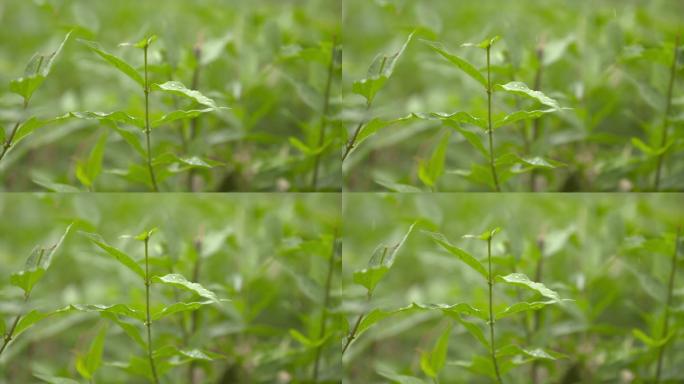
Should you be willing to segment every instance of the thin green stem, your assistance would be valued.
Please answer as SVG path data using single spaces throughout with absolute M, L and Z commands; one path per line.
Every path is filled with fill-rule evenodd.
M 323 146 L 325 139 L 325 133 L 327 125 L 328 115 L 330 103 L 330 96 L 334 71 L 335 57 L 335 53 L 337 42 L 337 36 L 333 37 L 330 60 L 328 69 L 328 73 L 324 95 L 322 112 L 320 122 L 320 131 L 319 135 L 318 148 Z M 311 189 L 316 192 L 317 186 L 320 160 L 322 153 L 315 154 L 314 160 L 312 182 Z
M 359 315 L 351 331 L 347 337 L 345 345 L 344 345 L 342 350 L 342 354 L 344 354 L 350 345 L 352 341 L 356 338 L 356 332 L 357 332 L 361 322 L 365 315 L 366 314 L 362 314 L 360 315 Z
M 681 231 L 681 226 L 679 226 L 675 238 L 675 244 L 670 272 L 667 295 L 665 306 L 661 339 L 666 338 L 669 331 L 669 320 L 670 308 L 672 301 L 677 262 L 678 249 Z M 655 384 L 659 383 L 661 374 L 663 358 L 667 343 L 664 343 L 659 349 L 656 369 Z
M 491 46 L 488 46 L 486 50 L 487 68 L 487 85 L 488 107 L 488 125 L 489 151 L 489 155 L 490 165 L 492 176 L 495 186 L 496 192 L 501 192 L 500 184 L 499 183 L 495 165 L 495 158 L 493 140 L 492 110 L 492 92 L 491 77 L 490 58 Z
M 663 120 L 661 138 L 660 148 L 664 148 L 667 144 L 668 136 L 669 117 L 671 112 L 672 100 L 673 91 L 676 77 L 677 58 L 677 53 L 680 42 L 680 36 L 678 35 L 675 40 L 673 58 L 666 102 L 665 112 Z M 654 185 L 654 190 L 657 191 L 659 190 L 661 175 L 661 171 L 665 156 L 667 151 L 665 151 L 658 156 L 657 161 L 656 171 Z
M 149 114 L 149 94 L 150 92 L 148 76 L 148 45 L 145 45 L 144 50 L 144 83 L 145 105 L 145 129 L 147 153 L 147 165 L 153 189 L 156 192 L 160 192 L 159 191 L 154 170 L 152 163 L 151 142 L 151 132 Z
M 9 150 L 12 145 L 12 143 L 17 132 L 23 121 L 20 117 L 15 124 L 9 135 L 4 143 L 2 143 L 2 150 L 0 153 L 0 162 L 4 158 L 6 154 Z M 28 100 L 24 100 L 22 112 L 26 110 L 28 106 Z
M 326 280 L 325 291 L 319 331 L 319 340 L 324 338 L 326 334 L 326 329 L 328 313 L 328 308 L 330 304 L 332 280 L 334 268 L 337 242 L 337 232 L 333 238 L 332 249 L 329 259 L 328 270 Z M 313 383 L 317 383 L 318 381 L 320 360 L 323 347 L 323 345 L 319 345 L 316 350 L 313 377 Z
M 12 324 L 7 332 L 3 337 L 3 343 L 0 349 L 0 356 L 2 354 L 9 344 L 13 339 L 14 333 L 18 324 L 22 317 L 22 315 L 20 312 L 15 318 Z M 23 302 L 25 303 L 28 301 L 30 296 L 30 292 L 27 292 L 24 296 Z
M 490 331 L 490 349 L 492 362 L 496 373 L 497 382 L 501 384 L 502 382 L 498 364 L 496 357 L 495 336 L 495 322 L 493 308 L 493 278 L 492 273 L 491 250 L 491 237 L 487 239 L 488 259 L 488 276 L 489 298 L 489 322 L 488 320 Z
M 150 312 L 150 285 L 149 262 L 148 250 L 149 236 L 144 239 L 145 263 L 145 277 L 146 299 L 146 318 L 145 325 L 147 329 L 147 335 L 148 357 L 153 377 L 153 381 L 155 384 L 159 384 L 159 381 L 153 355 L 152 336 L 152 332 L 151 330 L 152 326 Z

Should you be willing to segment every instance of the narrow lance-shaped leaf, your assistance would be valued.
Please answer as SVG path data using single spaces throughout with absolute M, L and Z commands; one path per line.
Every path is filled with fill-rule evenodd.
M 102 238 L 102 237 L 96 234 L 82 232 L 82 234 L 89 238 L 93 243 L 103 250 L 109 255 L 113 257 L 122 264 L 142 278 L 145 279 L 145 273 L 140 265 L 127 254 L 112 246 L 106 243 Z
M 197 302 L 178 302 L 165 307 L 151 315 L 152 320 L 157 320 L 162 318 L 168 316 L 181 312 L 194 311 L 198 309 L 202 306 L 215 303 L 214 301 L 208 300 L 209 301 Z
M 169 274 L 160 277 L 158 276 L 154 276 L 151 281 L 158 283 L 184 289 L 192 292 L 202 297 L 210 300 L 214 302 L 219 302 L 219 300 L 215 294 L 215 293 L 205 288 L 200 284 L 188 281 L 186 278 L 179 274 Z
M 487 88 L 487 81 L 484 76 L 477 68 L 467 61 L 453 54 L 448 52 L 441 44 L 434 42 L 425 42 L 429 47 L 450 62 L 484 87 Z
M 183 96 L 190 98 L 200 104 L 214 109 L 218 109 L 218 107 L 215 102 L 215 101 L 207 97 L 200 92 L 196 90 L 191 90 L 186 87 L 181 82 L 175 81 L 170 81 L 160 84 L 153 84 L 152 87 L 154 89 L 160 90 L 171 94 Z
M 92 342 L 87 353 L 77 356 L 76 363 L 76 369 L 83 378 L 90 381 L 101 365 L 105 339 L 107 328 L 102 326 L 100 330 Z
M 56 243 L 51 246 L 46 248 L 40 247 L 36 247 L 31 253 L 26 262 L 24 270 L 12 274 L 10 278 L 10 283 L 24 290 L 25 296 L 29 296 L 34 286 L 42 277 L 49 267 L 53 257 L 70 231 L 73 224 L 70 224 Z
M 430 158 L 428 162 L 421 161 L 419 165 L 419 170 L 418 175 L 422 182 L 428 186 L 433 187 L 444 173 L 444 165 L 446 157 L 446 153 L 450 137 L 450 132 L 443 135 Z
M 497 276 L 496 280 L 504 282 L 510 285 L 518 286 L 527 288 L 537 292 L 544 297 L 557 301 L 561 300 L 558 293 L 548 288 L 542 283 L 532 281 L 525 275 L 521 273 L 512 273 L 505 276 Z
M 448 349 L 448 343 L 452 328 L 451 324 L 440 336 L 431 351 L 422 353 L 420 361 L 421 368 L 426 375 L 432 378 L 437 378 L 445 365 Z
M 487 278 L 488 274 L 486 269 L 482 263 L 473 256 L 464 250 L 452 245 L 444 235 L 440 233 L 428 232 L 424 232 L 431 237 L 434 241 L 451 254 L 466 264 L 485 278 Z
M 107 131 L 105 131 L 99 138 L 94 147 L 85 161 L 78 161 L 76 168 L 76 176 L 83 185 L 87 187 L 91 187 L 101 172 L 106 142 L 108 137 Z
M 190 119 L 194 118 L 202 114 L 210 112 L 217 111 L 217 108 L 204 108 L 206 109 L 188 110 L 177 110 L 164 115 L 160 118 L 156 120 L 151 123 L 151 127 L 154 128 L 179 120 Z
M 503 85 L 497 85 L 496 88 L 513 94 L 526 96 L 536 100 L 540 103 L 544 105 L 552 108 L 559 111 L 560 107 L 557 101 L 549 97 L 540 91 L 532 90 L 525 84 L 521 82 L 510 82 Z
M 107 62 L 126 75 L 137 83 L 142 87 L 144 87 L 144 80 L 140 73 L 136 70 L 129 64 L 122 59 L 114 55 L 103 50 L 97 43 L 89 41 L 79 39 L 79 42 L 83 44 L 97 54 Z
M 368 294 L 371 295 L 379 281 L 382 279 L 392 266 L 399 250 L 413 230 L 417 222 L 410 226 L 408 230 L 399 242 L 391 246 L 383 245 L 378 246 L 374 251 L 368 263 L 368 267 L 354 272 L 353 277 L 354 282 L 363 286 L 368 290 Z

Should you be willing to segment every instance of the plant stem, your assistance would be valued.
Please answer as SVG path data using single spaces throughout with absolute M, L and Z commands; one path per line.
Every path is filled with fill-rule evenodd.
M 493 141 L 492 113 L 492 95 L 491 76 L 490 59 L 491 45 L 486 48 L 487 68 L 487 84 L 488 106 L 488 136 L 489 140 L 490 166 L 493 179 L 495 186 L 496 192 L 501 192 L 495 165 L 495 159 Z
M 159 191 L 152 163 L 151 144 L 151 132 L 149 118 L 149 95 L 150 91 L 148 77 L 148 43 L 144 47 L 144 80 L 145 108 L 145 129 L 147 153 L 147 165 L 154 192 L 159 192 Z
M 335 52 L 337 41 L 337 36 L 333 37 L 330 60 L 328 69 L 328 73 L 324 95 L 322 113 L 320 121 L 320 131 L 319 135 L 318 148 L 322 147 L 324 143 L 326 126 L 327 126 L 328 114 L 330 103 L 330 96 L 332 83 L 332 79 L 334 74 Z M 315 155 L 313 168 L 312 185 L 312 190 L 316 192 L 318 177 L 319 165 L 322 152 Z
M 491 251 L 491 237 L 487 239 L 488 257 L 488 276 L 489 298 L 489 317 L 490 339 L 491 357 L 494 368 L 496 374 L 497 382 L 501 384 L 502 380 L 500 375 L 499 368 L 495 353 L 496 353 L 495 342 L 495 322 L 493 310 L 493 281 L 492 274 Z
M 365 314 L 361 314 L 357 319 L 357 320 L 350 333 L 347 337 L 347 339 L 345 345 L 344 345 L 342 350 L 342 354 L 344 354 L 353 340 L 355 339 L 356 335 L 356 333 Z
M 671 112 L 672 98 L 676 75 L 677 59 L 677 53 L 680 42 L 680 36 L 677 35 L 674 46 L 674 52 L 666 101 L 665 114 L 663 120 L 660 149 L 664 148 L 667 143 L 668 136 L 669 116 Z M 660 183 L 662 165 L 667 151 L 665 151 L 658 156 L 654 186 L 654 190 L 658 191 Z
M 13 141 L 16 134 L 23 121 L 22 121 L 21 117 L 15 124 L 12 130 L 4 143 L 2 143 L 2 150 L 0 153 L 0 162 L 9 150 L 12 145 L 12 141 Z M 28 101 L 24 101 L 22 112 L 26 110 L 28 106 Z
M 538 238 L 537 244 L 539 251 L 539 258 L 537 262 L 534 281 L 538 282 L 542 281 L 543 274 L 544 246 L 545 243 L 543 238 Z M 541 328 L 541 311 L 535 311 L 533 315 L 533 321 L 532 334 L 536 334 Z M 538 359 L 532 362 L 530 374 L 532 383 L 535 384 L 539 383 L 538 371 L 539 365 Z
M 535 75 L 534 86 L 533 88 L 536 92 L 540 90 L 542 84 L 543 66 L 544 50 L 544 46 L 540 45 L 537 50 L 537 57 L 538 65 L 537 70 Z M 534 143 L 536 142 L 540 134 L 540 123 L 542 119 L 538 118 L 533 121 L 532 137 L 531 142 Z M 538 175 L 536 169 L 532 169 L 530 176 L 530 192 L 537 192 L 536 184 L 536 180 Z
M 193 50 L 193 53 L 195 57 L 196 64 L 194 69 L 193 74 L 191 85 L 191 89 L 196 90 L 199 86 L 200 73 L 201 69 L 202 45 L 201 37 L 200 39 L 196 44 Z M 194 141 L 197 135 L 198 127 L 197 129 L 198 124 L 199 116 L 195 116 L 190 122 L 190 142 Z M 189 171 L 187 180 L 188 186 L 188 191 L 195 192 L 195 183 L 196 169 L 192 167 Z
M 20 312 L 15 318 L 10 328 L 3 338 L 3 343 L 0 349 L 0 356 L 2 354 L 9 344 L 13 338 L 14 333 L 17 326 L 22 316 Z M 30 293 L 25 293 L 23 302 L 25 303 L 29 300 Z
M 675 238 L 675 243 L 674 252 L 672 256 L 672 262 L 670 272 L 667 295 L 664 314 L 662 334 L 661 339 L 667 337 L 669 330 L 669 316 L 673 293 L 678 251 L 679 242 L 681 231 L 681 224 L 678 228 Z M 659 383 L 661 374 L 662 364 L 665 349 L 668 343 L 664 343 L 659 349 L 656 371 L 655 383 Z
M 329 260 L 327 277 L 326 279 L 325 292 L 321 317 L 319 337 L 319 340 L 324 338 L 326 334 L 326 328 L 328 312 L 328 308 L 330 303 L 330 294 L 335 260 L 337 240 L 337 231 L 333 237 L 332 248 Z M 319 345 L 316 350 L 313 377 L 313 382 L 314 384 L 318 382 L 320 359 L 323 347 L 323 345 Z
M 201 264 L 201 255 L 203 243 L 203 228 L 201 228 L 200 233 L 196 239 L 194 244 L 196 257 L 193 269 L 192 282 L 199 283 Z M 193 311 L 191 315 L 190 336 L 194 335 L 198 329 L 199 323 L 198 311 Z M 193 384 L 195 383 L 195 372 L 197 364 L 195 360 L 192 360 L 188 368 L 188 383 Z
M 159 384 L 159 381 L 153 356 L 153 351 L 151 331 L 150 301 L 150 284 L 149 263 L 148 248 L 149 240 L 149 236 L 144 239 L 145 261 L 145 276 L 146 298 L 146 318 L 145 325 L 147 329 L 148 349 L 148 357 L 153 377 L 153 383 Z

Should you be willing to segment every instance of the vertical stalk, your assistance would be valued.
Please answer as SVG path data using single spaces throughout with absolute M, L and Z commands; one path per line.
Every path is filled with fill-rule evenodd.
M 201 228 L 199 234 L 194 243 L 196 257 L 193 269 L 192 281 L 198 284 L 201 270 L 201 255 L 203 243 L 203 228 Z M 198 311 L 193 311 L 191 315 L 190 336 L 194 335 L 198 329 L 199 323 Z M 193 360 L 188 367 L 188 383 L 193 384 L 195 383 L 195 373 L 197 364 L 195 360 Z
M 4 143 L 2 143 L 2 150 L 0 153 L 0 162 L 9 150 L 12 145 L 12 142 L 19 128 L 23 121 L 20 117 L 15 124 L 12 130 Z M 24 100 L 22 112 L 26 110 L 28 106 L 28 100 Z
M 539 251 L 539 258 L 537 262 L 534 281 L 541 282 L 543 277 L 544 245 L 545 243 L 543 238 L 538 238 L 537 244 Z M 533 319 L 532 334 L 535 334 L 540 331 L 542 319 L 541 316 L 542 311 L 535 311 L 533 315 Z M 538 371 L 539 365 L 538 359 L 532 362 L 530 374 L 532 383 L 535 384 L 539 383 Z
M 153 383 L 159 384 L 159 381 L 153 356 L 153 351 L 151 331 L 150 301 L 150 285 L 149 262 L 148 252 L 149 236 L 144 239 L 145 263 L 145 277 L 146 299 L 146 319 L 145 324 L 147 331 L 148 351 L 148 357 L 150 364 L 151 369 L 153 376 Z
M 538 67 L 535 76 L 534 85 L 533 90 L 539 91 L 541 87 L 542 81 L 543 69 L 544 47 L 543 45 L 540 45 L 537 50 L 537 55 Z M 534 143 L 538 140 L 540 134 L 541 126 L 540 128 L 541 120 L 542 119 L 538 118 L 533 121 L 532 137 L 531 142 Z M 536 185 L 537 173 L 536 169 L 532 169 L 530 176 L 530 192 L 536 192 L 537 190 Z
M 196 65 L 193 74 L 191 85 L 191 89 L 196 90 L 199 86 L 200 73 L 201 69 L 202 45 L 202 38 L 200 37 L 193 50 L 194 58 L 195 56 Z M 191 167 L 188 174 L 187 184 L 189 192 L 195 192 L 195 183 L 196 169 Z M 195 116 L 190 122 L 190 142 L 194 141 L 196 138 L 198 130 L 198 122 L 199 116 Z
M 497 192 L 501 192 L 501 191 L 495 166 L 495 159 L 493 141 L 492 113 L 492 94 L 491 77 L 490 58 L 491 44 L 486 48 L 487 68 L 487 84 L 488 106 L 488 136 L 489 140 L 490 166 L 493 179 L 495 184 L 495 188 Z
M 159 191 L 152 163 L 151 144 L 151 132 L 149 118 L 149 95 L 150 91 L 148 77 L 148 51 L 149 41 L 144 47 L 144 83 L 145 105 L 145 129 L 147 153 L 147 165 L 154 192 L 159 192 Z
M 327 124 L 329 107 L 330 105 L 330 97 L 335 60 L 335 51 L 337 43 L 337 36 L 333 37 L 330 60 L 328 69 L 328 73 L 324 95 L 322 112 L 320 122 L 320 130 L 318 144 L 318 148 L 323 146 L 325 139 L 325 133 Z M 316 191 L 317 187 L 319 167 L 320 160 L 322 153 L 315 154 L 313 169 L 312 183 L 311 190 Z
M 501 384 L 502 380 L 500 375 L 499 368 L 495 353 L 496 352 L 495 343 L 495 322 L 493 308 L 493 279 L 492 274 L 491 251 L 491 236 L 487 239 L 488 259 L 488 276 L 489 298 L 489 319 L 490 337 L 491 357 L 493 365 L 494 366 L 497 380 L 497 382 Z
M 672 262 L 670 272 L 667 295 L 664 314 L 662 334 L 661 339 L 666 337 L 669 331 L 669 320 L 670 308 L 672 300 L 675 276 L 677 261 L 678 249 L 681 231 L 681 224 L 678 228 L 675 238 L 675 243 L 674 252 L 672 256 Z M 665 343 L 659 348 L 655 380 L 656 384 L 660 382 L 661 371 L 662 367 L 662 362 L 667 343 Z
M 328 313 L 328 309 L 330 302 L 330 296 L 336 251 L 337 239 L 337 233 L 334 235 L 332 245 L 332 249 L 329 260 L 327 277 L 326 279 L 325 292 L 320 324 L 319 340 L 325 337 L 326 333 L 326 328 Z M 319 345 L 316 350 L 313 377 L 313 382 L 314 384 L 318 382 L 320 359 L 323 347 L 323 345 Z
M 676 75 L 677 59 L 677 52 L 680 42 L 680 35 L 677 35 L 674 46 L 674 52 L 668 89 L 665 111 L 662 128 L 660 148 L 664 148 L 667 143 L 668 136 L 669 116 L 671 112 L 672 98 Z M 665 155 L 666 155 L 666 151 L 658 155 L 654 185 L 654 190 L 658 192 L 661 176 L 661 170 Z
M 9 344 L 13 338 L 14 333 L 17 326 L 22 317 L 21 313 L 20 312 L 15 318 L 11 326 L 3 338 L 3 343 L 1 347 L 0 348 L 0 355 L 2 354 Z M 29 294 L 24 295 L 24 303 L 26 303 L 27 302 L 29 298 Z

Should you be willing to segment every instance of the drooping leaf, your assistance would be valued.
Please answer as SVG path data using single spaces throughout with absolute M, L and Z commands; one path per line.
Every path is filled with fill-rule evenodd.
M 111 312 L 101 312 L 101 316 L 112 321 L 116 324 L 134 341 L 142 348 L 146 350 L 147 346 L 141 335 L 139 328 L 134 325 L 120 319 L 119 319 L 117 315 Z
M 432 378 L 437 378 L 445 365 L 448 348 L 448 343 L 452 328 L 450 325 L 440 336 L 431 351 L 422 353 L 421 355 L 420 362 L 421 368 L 426 375 Z
M 78 41 L 90 49 L 97 54 L 108 63 L 113 66 L 141 86 L 141 87 L 145 87 L 144 80 L 140 73 L 129 64 L 122 59 L 114 55 L 103 50 L 97 43 L 80 39 Z
M 122 123 L 132 125 L 144 130 L 145 125 L 144 121 L 140 118 L 134 117 L 126 113 L 121 111 L 109 112 L 97 112 L 85 111 L 83 112 L 71 112 L 62 117 L 72 117 L 80 119 L 93 119 L 100 120 L 111 121 L 115 123 Z
M 189 98 L 200 104 L 208 107 L 214 109 L 218 109 L 218 107 L 215 102 L 215 101 L 204 95 L 200 92 L 196 90 L 190 90 L 184 85 L 180 82 L 176 81 L 170 81 L 160 84 L 153 84 L 152 89 L 160 90 L 174 95 L 184 96 Z
M 194 311 L 200 308 L 201 306 L 211 304 L 216 302 L 210 300 L 209 301 L 197 302 L 178 302 L 165 307 L 151 315 L 152 320 L 157 320 L 162 318 L 168 316 L 181 312 Z
M 561 301 L 555 300 L 547 300 L 549 301 L 525 302 L 519 302 L 512 305 L 508 307 L 502 311 L 496 314 L 495 318 L 498 319 L 522 312 L 538 310 L 548 305 L 559 303 Z
M 39 128 L 52 123 L 57 122 L 64 119 L 64 116 L 48 119 L 40 119 L 36 117 L 32 117 L 20 124 L 14 136 L 11 144 L 14 146 L 30 135 Z
M 646 345 L 651 348 L 658 348 L 664 345 L 669 342 L 669 340 L 677 333 L 673 330 L 670 330 L 666 336 L 662 338 L 656 339 L 649 336 L 639 329 L 634 328 L 636 329 L 632 329 L 632 335 L 641 341 Z
M 130 256 L 116 248 L 106 243 L 102 238 L 102 237 L 96 234 L 82 232 L 82 234 L 89 238 L 89 240 L 103 250 L 109 255 L 113 257 L 120 263 L 132 271 L 139 276 L 144 279 L 145 277 L 145 273 L 141 266 L 133 259 Z
M 549 360 L 551 361 L 567 357 L 563 354 L 552 351 L 547 351 L 541 348 L 527 349 L 514 344 L 510 344 L 496 350 L 496 357 L 502 357 L 519 356 L 523 358 L 515 362 L 518 364 L 523 364 L 537 360 Z
M 146 316 L 144 312 L 140 310 L 132 308 L 124 304 L 105 305 L 101 304 L 73 304 L 65 308 L 67 309 L 82 312 L 89 312 L 108 313 L 119 316 L 123 316 L 143 321 L 145 320 Z
M 391 246 L 385 245 L 381 245 L 376 248 L 373 253 L 366 268 L 354 272 L 353 277 L 354 283 L 364 286 L 367 289 L 370 296 L 378 283 L 391 268 L 398 252 L 418 222 L 414 222 L 405 234 L 400 241 Z
M 443 135 L 428 161 L 426 162 L 421 161 L 419 165 L 419 170 L 418 175 L 421 181 L 426 185 L 433 188 L 444 172 L 444 165 L 446 157 L 446 153 L 450 137 L 450 132 L 448 132 Z
M 201 297 L 208 299 L 214 302 L 220 302 L 215 293 L 205 288 L 198 283 L 188 281 L 185 277 L 179 274 L 168 274 L 163 276 L 155 276 L 151 279 L 154 282 L 179 288 L 185 289 L 194 293 Z
M 559 110 L 560 106 L 557 101 L 549 97 L 540 91 L 531 90 L 527 85 L 521 82 L 516 81 L 501 85 L 496 85 L 495 89 L 499 89 L 513 94 L 525 96 L 536 100 L 540 103 L 551 108 L 555 110 Z
M 458 56 L 448 52 L 441 44 L 434 42 L 426 42 L 429 47 L 454 65 L 470 77 L 480 83 L 483 87 L 487 88 L 487 81 L 483 74 L 474 66 L 470 63 L 464 59 L 463 59 Z
M 290 329 L 289 332 L 291 337 L 307 348 L 316 348 L 324 344 L 331 334 L 329 334 L 319 339 L 311 339 L 307 337 L 297 330 L 295 329 Z
M 160 118 L 156 120 L 151 123 L 151 127 L 154 128 L 176 121 L 180 120 L 191 119 L 196 117 L 202 114 L 217 111 L 221 108 L 204 108 L 206 109 L 186 110 L 177 110 L 164 115 Z
M 365 315 L 360 323 L 356 333 L 357 337 L 361 335 L 372 326 L 381 321 L 390 317 L 401 314 L 410 314 L 429 311 L 440 311 L 444 314 L 451 317 L 455 314 L 473 316 L 484 320 L 486 316 L 483 312 L 466 303 L 460 303 L 451 305 L 445 304 L 424 304 L 412 303 L 411 305 L 397 309 L 391 310 L 374 309 Z
M 631 141 L 632 145 L 649 157 L 656 157 L 661 155 L 667 151 L 674 142 L 674 140 L 668 140 L 665 146 L 660 148 L 656 148 L 652 147 L 645 143 L 640 139 L 636 137 L 632 137 Z
M 493 130 L 504 126 L 511 125 L 520 121 L 533 120 L 538 118 L 544 115 L 549 113 L 556 112 L 556 109 L 548 109 L 544 110 L 536 110 L 528 111 L 524 110 L 511 113 L 507 115 L 503 118 L 494 122 L 493 125 Z
M 28 297 L 36 283 L 41 279 L 49 267 L 55 254 L 72 228 L 71 223 L 56 243 L 46 248 L 42 247 L 37 247 L 33 249 L 26 262 L 24 270 L 13 273 L 10 277 L 10 283 L 22 289 L 26 297 Z
M 524 287 L 532 290 L 549 299 L 556 301 L 561 301 L 560 297 L 557 292 L 552 290 L 547 287 L 542 283 L 532 281 L 525 275 L 521 273 L 512 273 L 505 276 L 496 276 L 496 280 L 504 282 L 510 285 Z
M 451 244 L 448 240 L 444 235 L 440 233 L 430 232 L 425 231 L 425 233 L 431 237 L 434 241 L 451 254 L 466 264 L 486 279 L 488 275 L 487 271 L 483 264 L 473 256 L 467 252 Z

